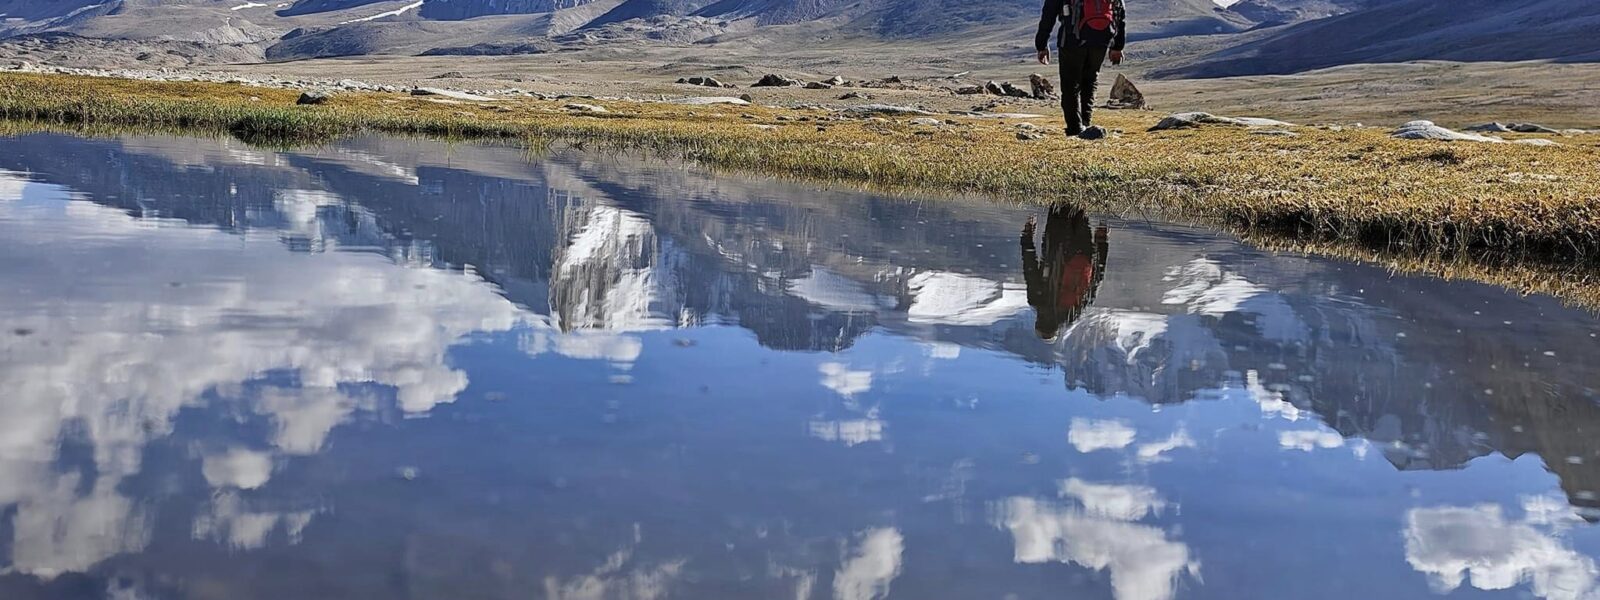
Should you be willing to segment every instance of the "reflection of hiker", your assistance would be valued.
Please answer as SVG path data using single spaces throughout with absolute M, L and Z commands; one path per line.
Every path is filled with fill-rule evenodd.
M 1053 341 L 1061 328 L 1074 322 L 1093 299 L 1103 275 L 1108 247 L 1107 230 L 1103 225 L 1091 231 L 1089 219 L 1081 209 L 1070 205 L 1055 205 L 1049 211 L 1044 239 L 1044 254 L 1041 261 L 1034 243 L 1035 220 L 1030 216 L 1023 228 L 1021 239 L 1022 258 L 1028 299 L 1036 314 L 1036 331 L 1042 339 Z
M 1124 0 L 1045 0 L 1035 40 L 1038 61 L 1046 66 L 1050 63 L 1049 37 L 1056 24 L 1061 23 L 1058 41 L 1062 103 L 1068 135 L 1078 136 L 1091 126 L 1093 99 L 1100 69 L 1108 55 L 1113 65 L 1121 63 L 1126 37 Z

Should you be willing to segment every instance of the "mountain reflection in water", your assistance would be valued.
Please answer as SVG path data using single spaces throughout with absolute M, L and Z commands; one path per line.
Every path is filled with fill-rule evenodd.
M 0 598 L 971 598 L 1411 598 L 1470 590 L 1557 599 L 1600 597 L 1600 536 L 1589 524 L 1600 508 L 1598 321 L 1558 302 L 1468 283 L 1399 277 L 1379 268 L 1259 251 L 1197 229 L 1094 217 L 1077 210 L 898 199 L 763 180 L 711 176 L 679 165 L 570 152 L 534 159 L 512 148 L 361 137 L 316 150 L 272 153 L 225 140 L 148 137 L 88 140 L 40 133 L 0 141 Z

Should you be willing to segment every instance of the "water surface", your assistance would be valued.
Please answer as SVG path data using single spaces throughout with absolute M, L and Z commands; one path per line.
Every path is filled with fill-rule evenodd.
M 154 137 L 91 140 L 39 133 L 0 142 L 0 598 L 777 598 L 863 600 L 882 598 L 1592 598 L 1600 596 L 1600 407 L 1600 320 L 1553 300 L 1477 284 L 1402 277 L 1376 267 L 1260 251 L 1209 231 L 1042 208 L 886 197 L 758 179 L 716 177 L 678 165 L 576 153 L 534 157 L 515 149 L 364 137 L 309 151 L 271 152 L 224 140 Z

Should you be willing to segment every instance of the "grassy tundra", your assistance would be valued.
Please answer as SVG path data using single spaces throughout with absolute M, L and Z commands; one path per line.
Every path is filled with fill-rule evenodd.
M 603 149 L 646 151 L 720 167 L 889 188 L 972 192 L 1039 202 L 1068 199 L 1120 214 L 1146 214 L 1223 226 L 1261 241 L 1375 259 L 1440 275 L 1485 279 L 1526 290 L 1550 291 L 1591 305 L 1600 299 L 1589 284 L 1600 263 L 1600 135 L 1557 136 L 1560 147 L 1391 140 L 1385 130 L 1297 127 L 1298 137 L 1267 136 L 1229 127 L 1147 133 L 1159 114 L 1101 110 L 1101 123 L 1124 134 L 1098 143 L 1065 139 L 1054 116 L 1035 120 L 1045 139 L 1019 140 L 1021 121 L 942 116 L 938 126 L 911 124 L 911 117 L 842 118 L 825 110 L 578 100 L 607 107 L 608 113 L 568 110 L 566 103 L 523 99 L 455 103 L 397 94 L 345 93 L 320 106 L 296 106 L 297 91 L 222 84 L 149 82 L 54 75 L 0 74 L 0 116 L 9 121 L 72 126 L 153 127 L 228 132 L 248 140 L 314 140 L 359 131 L 519 140 L 535 144 L 562 142 Z

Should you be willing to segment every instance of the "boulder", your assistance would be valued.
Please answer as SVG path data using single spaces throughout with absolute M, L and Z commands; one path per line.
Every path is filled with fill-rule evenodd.
M 695 77 L 681 78 L 676 83 L 706 87 L 727 88 L 734 87 L 730 84 L 726 84 L 712 77 L 706 76 L 693 76 Z
M 1124 75 L 1119 73 L 1111 89 L 1107 106 L 1111 108 L 1132 109 L 1144 109 L 1148 107 L 1145 97 L 1132 81 Z
M 919 118 L 911 119 L 908 123 L 915 126 L 939 126 L 943 124 L 943 122 L 937 118 L 927 117 L 921 117 Z
M 324 90 L 308 90 L 302 92 L 296 102 L 297 105 L 318 105 L 323 104 L 332 99 L 332 93 Z
M 1540 125 L 1531 123 L 1513 123 L 1506 126 L 1512 131 L 1522 133 L 1560 134 L 1560 131 Z
M 576 112 L 591 113 L 607 113 L 610 111 L 603 106 L 581 103 L 569 103 L 564 106 L 565 109 Z
M 1464 128 L 1464 131 L 1495 133 L 1504 133 L 1513 131 L 1509 127 L 1498 122 L 1492 122 L 1472 126 Z
M 1406 123 L 1391 133 L 1391 137 L 1399 139 L 1424 140 L 1457 141 L 1503 143 L 1503 139 L 1473 134 L 1460 132 L 1439 126 L 1430 121 L 1420 120 Z
M 1047 99 L 1056 98 L 1057 94 L 1052 84 L 1048 78 L 1035 73 L 1030 75 L 1029 79 L 1031 91 L 1031 96 L 1036 99 Z
M 768 74 L 763 76 L 759 81 L 751 85 L 753 87 L 785 87 L 800 86 L 802 83 L 798 80 L 776 74 Z
M 438 96 L 451 99 L 465 101 L 475 101 L 479 102 L 488 101 L 492 101 L 495 99 L 489 97 L 463 92 L 439 88 L 419 87 L 412 90 L 411 94 L 415 96 Z
M 839 96 L 838 100 L 853 100 L 857 99 L 864 100 L 871 99 L 873 96 L 859 92 L 852 91 Z
M 1002 85 L 994 81 L 988 81 L 982 86 L 985 92 L 993 95 L 1002 96 L 1006 95 Z
M 1270 119 L 1251 117 L 1225 117 L 1202 112 L 1189 112 L 1169 115 L 1157 123 L 1150 131 L 1156 131 L 1192 128 L 1208 125 L 1214 125 L 1244 127 L 1266 127 L 1279 128 L 1296 126 L 1291 123 Z
M 1003 95 L 1011 97 L 1022 98 L 1033 98 L 1034 96 L 1032 92 L 1028 90 L 1024 90 L 1015 86 L 1009 82 L 1005 82 L 1000 85 Z
M 953 92 L 959 95 L 975 95 L 984 93 L 984 87 L 977 85 L 966 85 L 954 89 Z
M 821 82 L 809 82 L 804 84 L 804 89 L 831 89 L 833 86 L 827 83 Z
M 823 83 L 833 86 L 844 86 L 849 82 L 840 76 L 836 75 L 823 81 Z

